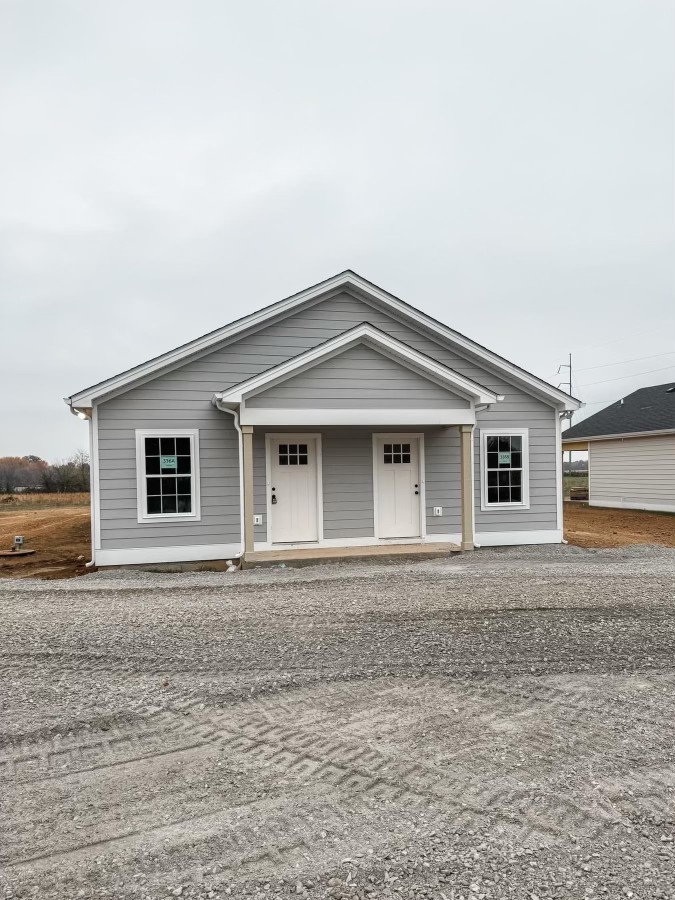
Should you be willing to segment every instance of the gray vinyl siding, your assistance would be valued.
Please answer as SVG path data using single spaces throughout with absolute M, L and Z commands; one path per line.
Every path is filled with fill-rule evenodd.
M 190 544 L 236 543 L 240 541 L 238 443 L 231 416 L 212 408 L 212 395 L 270 368 L 365 321 L 506 398 L 494 408 L 478 414 L 479 426 L 524 427 L 530 428 L 530 510 L 480 510 L 479 446 L 476 434 L 476 521 L 478 531 L 533 530 L 556 528 L 555 453 L 555 411 L 486 369 L 477 361 L 445 347 L 428 335 L 345 291 L 308 306 L 255 331 L 239 337 L 97 406 L 101 500 L 101 547 L 106 548 L 157 547 Z M 135 428 L 199 428 L 201 448 L 201 521 L 137 523 L 135 444 Z M 427 470 L 427 506 L 440 505 L 452 511 L 445 518 L 427 520 L 432 533 L 458 532 L 459 455 L 446 474 L 444 468 L 443 440 L 450 451 L 456 438 L 456 428 L 427 437 L 428 453 L 440 471 Z M 327 522 L 333 536 L 361 536 L 370 526 L 362 512 L 336 497 Z M 260 468 L 260 442 L 256 437 L 257 468 L 255 473 L 256 509 L 264 514 L 264 446 L 262 475 Z M 331 446 L 327 440 L 324 478 L 333 478 L 327 471 L 338 464 L 330 460 Z M 256 529 L 257 539 L 265 531 Z M 356 445 L 348 452 L 357 455 Z
M 372 348 L 361 344 L 346 351 L 246 400 L 247 407 L 268 408 L 444 408 L 448 409 L 469 408 L 469 402 Z
M 595 441 L 589 441 L 590 499 L 591 505 L 618 504 L 627 508 L 645 508 L 675 511 L 675 434 L 649 437 Z
M 425 501 L 427 534 L 460 534 L 461 528 L 461 465 L 459 433 L 457 427 L 442 428 L 426 430 L 424 435 L 425 455 Z M 442 507 L 442 517 L 433 517 L 433 509 L 436 505 Z
M 487 532 L 542 530 L 557 529 L 556 455 L 558 451 L 556 443 L 556 411 L 534 398 L 522 394 L 517 398 L 508 397 L 506 401 L 489 410 L 477 413 L 477 425 L 474 436 L 474 458 L 475 518 L 476 532 Z M 492 428 L 528 428 L 529 453 L 530 509 L 506 508 L 481 510 L 480 434 L 482 429 L 488 431 Z
M 365 427 L 333 427 L 311 432 L 321 434 L 323 483 L 323 526 L 325 539 L 374 537 L 373 470 L 373 433 L 380 433 Z M 457 427 L 427 429 L 424 433 L 426 465 L 426 518 L 428 534 L 458 533 L 461 527 L 459 438 Z M 263 515 L 263 524 L 254 528 L 255 540 L 262 542 L 269 540 L 267 528 L 265 433 L 257 430 L 254 434 L 254 513 Z M 440 506 L 444 509 L 442 517 L 433 517 L 433 506 Z M 396 429 L 403 434 L 406 429 Z M 278 429 L 269 433 L 279 433 Z
M 101 548 L 111 549 L 240 543 L 238 436 L 231 417 L 214 409 L 209 400 L 193 401 L 188 409 L 180 408 L 168 410 L 146 403 L 142 409 L 137 406 L 137 391 L 130 392 L 99 406 L 97 412 L 98 421 Z M 201 520 L 164 521 L 141 523 L 137 521 L 136 449 L 135 433 L 135 429 L 175 429 L 198 428 L 200 441 Z M 159 377 L 153 384 L 163 381 Z

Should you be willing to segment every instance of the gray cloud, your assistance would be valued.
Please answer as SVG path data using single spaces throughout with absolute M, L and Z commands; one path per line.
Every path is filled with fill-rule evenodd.
M 102 3 L 17 0 L 3 5 L 0 44 L 0 283 L 4 340 L 0 363 L 3 423 L 0 454 L 36 452 L 53 459 L 85 444 L 86 434 L 62 403 L 61 397 L 348 267 L 556 384 L 555 371 L 571 348 L 580 368 L 675 350 L 673 183 L 673 3 L 541 1 L 537 0 L 425 2 L 182 2 Z M 595 409 L 638 386 L 675 379 L 674 356 L 579 373 L 576 392 Z M 601 384 L 592 383 L 669 365 L 668 371 Z

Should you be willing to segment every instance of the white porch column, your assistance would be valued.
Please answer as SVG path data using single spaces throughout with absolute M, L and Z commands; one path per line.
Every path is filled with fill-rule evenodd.
M 474 550 L 473 540 L 474 528 L 474 500 L 472 488 L 473 442 L 473 425 L 459 425 L 460 441 L 461 471 L 461 526 L 462 530 L 461 541 L 461 550 Z
M 252 440 L 254 428 L 250 425 L 241 425 L 242 439 L 243 494 L 244 536 L 244 559 L 247 553 L 252 553 L 254 549 L 254 528 L 253 479 L 253 444 Z

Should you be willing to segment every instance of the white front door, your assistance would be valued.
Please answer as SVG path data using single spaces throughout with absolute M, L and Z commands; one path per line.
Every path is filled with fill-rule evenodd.
M 269 441 L 270 450 L 269 513 L 271 536 L 270 540 L 274 543 L 312 542 L 319 540 L 318 513 L 317 454 L 318 442 L 315 436 L 300 435 L 296 437 L 286 436 L 272 437 Z
M 375 440 L 376 476 L 377 537 L 384 538 L 421 537 L 420 501 L 421 491 L 419 437 L 404 434 L 398 435 L 377 436 Z

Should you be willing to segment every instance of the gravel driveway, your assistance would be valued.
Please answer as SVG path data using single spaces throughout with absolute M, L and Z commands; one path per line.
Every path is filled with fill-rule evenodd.
M 0 582 L 0 896 L 53 898 L 292 897 L 426 898 L 675 898 L 675 694 L 675 550 L 649 546 L 600 551 L 552 547 L 478 552 L 442 560 L 191 574 L 104 572 L 69 581 Z

